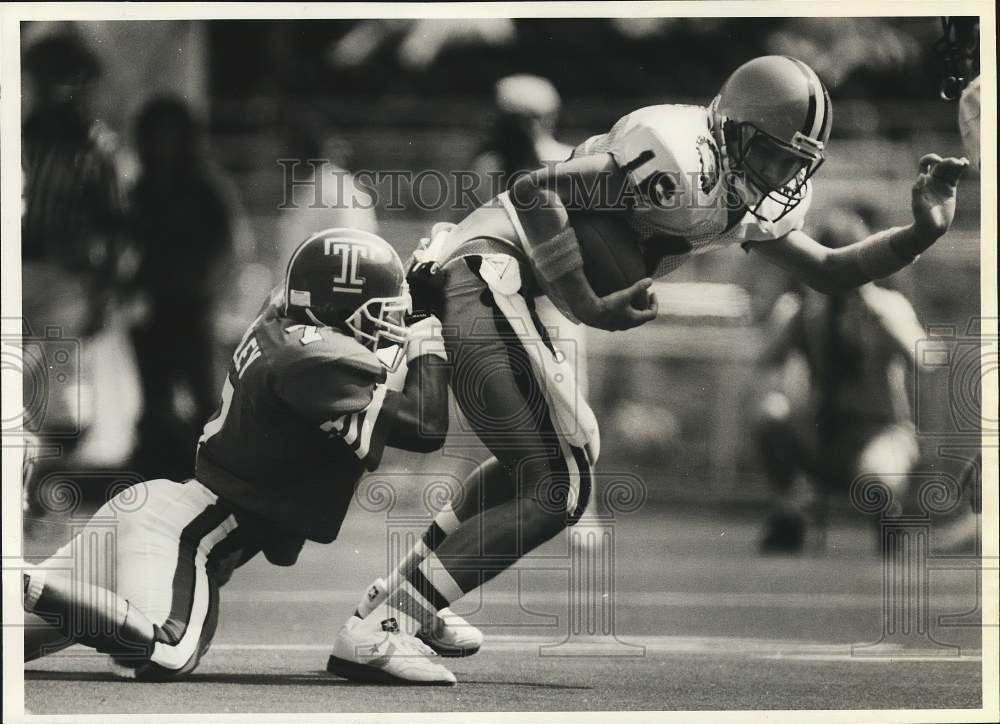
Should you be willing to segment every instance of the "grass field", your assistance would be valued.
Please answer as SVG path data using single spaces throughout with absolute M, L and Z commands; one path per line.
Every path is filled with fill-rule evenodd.
M 357 686 L 324 673 L 332 637 L 371 579 L 385 567 L 387 544 L 385 518 L 355 509 L 336 544 L 307 546 L 295 568 L 276 569 L 259 557 L 240 570 L 222 593 L 222 615 L 212 650 L 189 680 L 166 685 L 115 681 L 101 657 L 77 647 L 26 665 L 25 705 L 35 713 L 304 712 L 628 709 L 632 710 L 974 708 L 981 706 L 981 647 L 974 560 L 933 561 L 927 580 L 928 631 L 916 628 L 883 638 L 883 565 L 871 527 L 854 520 L 832 526 L 827 554 L 800 558 L 759 557 L 753 552 L 758 523 L 738 516 L 689 511 L 643 512 L 615 523 L 613 565 L 570 568 L 565 541 L 552 541 L 519 571 L 507 572 L 454 608 L 486 631 L 487 643 L 476 657 L 447 660 L 461 683 L 444 689 Z M 566 592 L 587 573 L 613 580 L 614 587 L 595 609 L 599 619 L 613 615 L 615 637 L 570 636 L 575 626 L 586 635 L 588 624 L 570 616 L 579 603 Z M 57 526 L 38 526 L 37 554 L 63 535 Z

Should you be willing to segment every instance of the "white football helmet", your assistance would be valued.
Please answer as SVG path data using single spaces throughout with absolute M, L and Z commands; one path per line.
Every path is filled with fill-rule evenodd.
M 729 172 L 733 174 L 738 189 L 754 216 L 773 222 L 785 216 L 805 198 L 808 180 L 822 164 L 832 125 L 832 105 L 826 88 L 812 69 L 803 62 L 784 56 L 764 56 L 747 62 L 731 74 L 710 106 L 713 116 L 713 126 Z

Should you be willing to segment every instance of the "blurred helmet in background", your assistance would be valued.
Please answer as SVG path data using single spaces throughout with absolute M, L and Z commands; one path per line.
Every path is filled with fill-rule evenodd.
M 495 102 L 498 109 L 502 113 L 519 116 L 524 116 L 541 119 L 556 118 L 561 104 L 561 99 L 554 85 L 546 78 L 528 74 L 517 74 L 503 77 L 495 84 Z
M 373 352 L 396 345 L 402 345 L 406 338 L 405 314 L 410 310 L 410 297 L 406 288 L 404 267 L 397 253 L 389 243 L 377 235 L 357 229 L 335 228 L 318 232 L 307 239 L 292 254 L 285 276 L 284 301 L 286 314 L 293 316 L 299 314 L 318 326 L 332 326 L 348 333 Z
M 940 96 L 946 100 L 956 100 L 973 79 L 980 75 L 979 45 L 980 47 L 979 20 L 978 16 L 941 16 L 942 35 L 935 44 L 934 48 L 944 67 L 945 74 L 940 85 Z
M 832 124 L 832 105 L 827 90 L 814 71 L 805 63 L 786 56 L 763 56 L 747 62 L 730 75 L 711 105 L 714 127 L 725 152 L 728 169 L 737 174 L 736 180 L 744 182 L 742 189 L 752 214 L 770 221 L 777 221 L 797 206 L 806 195 L 806 183 L 823 162 Z M 766 201 L 772 202 L 768 211 L 776 209 L 777 213 L 769 217 L 763 216 L 762 205 Z
M 22 59 L 22 69 L 31 82 L 28 94 L 31 98 L 31 105 L 65 107 L 83 114 L 89 113 L 89 98 L 95 85 L 102 73 L 102 67 L 97 55 L 83 39 L 72 33 L 61 33 L 46 36 L 38 40 L 25 50 Z

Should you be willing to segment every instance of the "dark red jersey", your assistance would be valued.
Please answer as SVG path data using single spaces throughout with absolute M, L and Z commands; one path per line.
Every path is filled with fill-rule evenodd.
M 386 371 L 374 354 L 344 333 L 332 328 L 304 325 L 282 315 L 277 305 L 269 304 L 248 329 L 232 357 L 219 411 L 206 425 L 198 446 L 195 477 L 219 496 L 237 506 L 310 539 L 325 543 L 335 540 L 361 474 L 378 466 L 388 434 L 392 397 L 387 401 Z

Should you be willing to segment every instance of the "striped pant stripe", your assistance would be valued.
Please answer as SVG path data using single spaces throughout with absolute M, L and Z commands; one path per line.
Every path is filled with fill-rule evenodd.
M 567 500 L 568 525 L 574 525 L 580 518 L 585 510 L 590 498 L 592 485 L 592 465 L 589 454 L 582 448 L 573 445 L 568 441 L 564 430 L 560 429 L 557 420 L 551 409 L 554 403 L 548 394 L 547 381 L 538 379 L 539 373 L 537 366 L 532 363 L 530 371 L 525 371 L 532 379 L 532 383 L 542 394 L 545 404 L 543 425 L 558 439 L 560 452 L 563 458 L 569 485 Z M 505 344 L 516 349 L 528 359 L 532 361 L 532 356 L 512 327 L 502 306 L 497 303 L 495 319 L 497 326 L 503 333 Z M 531 313 L 529 317 L 538 335 L 548 348 L 552 349 L 548 333 L 536 314 Z M 531 393 L 526 391 L 526 398 L 531 399 Z M 512 366 L 516 367 L 516 362 L 512 361 Z
M 173 581 L 173 600 L 169 617 L 160 627 L 168 641 L 156 642 L 150 661 L 163 668 L 178 674 L 192 669 L 197 662 L 206 638 L 210 639 L 217 615 L 218 592 L 216 583 L 210 580 L 207 569 L 209 554 L 237 528 L 236 521 L 227 508 L 217 503 L 210 506 L 192 520 L 182 533 Z

